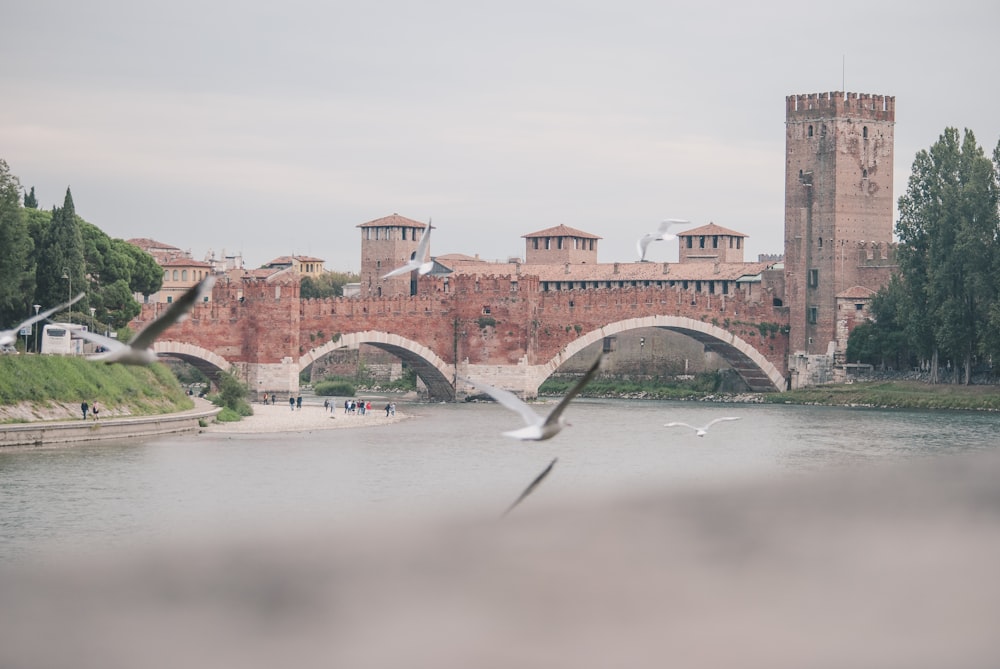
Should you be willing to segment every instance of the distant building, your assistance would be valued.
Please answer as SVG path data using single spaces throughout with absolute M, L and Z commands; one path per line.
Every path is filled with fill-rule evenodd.
M 150 302 L 170 303 L 207 276 L 214 273 L 212 263 L 193 259 L 190 253 L 174 246 L 146 238 L 127 239 L 127 242 L 149 253 L 164 271 L 162 288 L 157 292 L 148 296 L 136 295 L 137 300 Z
M 309 256 L 292 255 L 290 256 L 281 256 L 272 260 L 263 267 L 266 269 L 279 270 L 290 268 L 294 268 L 297 272 L 303 276 L 317 277 L 325 273 L 324 264 L 325 260 Z

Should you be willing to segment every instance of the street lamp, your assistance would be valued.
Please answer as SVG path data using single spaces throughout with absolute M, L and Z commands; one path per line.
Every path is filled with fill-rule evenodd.
M 35 327 L 35 346 L 34 351 L 36 354 L 39 352 L 38 343 L 38 333 L 39 327 Z M 36 317 L 38 315 L 41 305 L 37 304 L 33 305 Z
M 71 301 L 72 297 L 71 282 L 71 277 L 67 268 L 63 268 L 63 273 L 62 278 L 67 280 L 68 284 L 68 297 L 67 302 Z M 71 317 L 71 307 L 68 307 L 68 321 L 71 325 L 72 322 Z
M 640 376 L 644 376 L 643 358 L 643 354 L 645 342 L 645 338 L 641 336 L 639 340 L 640 346 L 640 354 L 639 358 L 640 368 Z
M 90 306 L 89 311 L 91 316 L 90 331 L 93 332 L 94 330 L 94 318 L 96 310 L 96 308 Z

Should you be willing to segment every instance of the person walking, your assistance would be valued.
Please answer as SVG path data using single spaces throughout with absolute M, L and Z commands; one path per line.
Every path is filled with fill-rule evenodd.
M 89 404 L 85 401 L 81 402 L 82 420 L 86 420 L 89 408 Z
M 98 420 L 99 416 L 99 407 L 96 401 L 91 405 L 91 413 L 94 420 Z
M 290 395 L 289 400 L 290 410 L 294 411 L 295 409 L 295 398 L 291 396 Z
M 296 408 L 300 410 L 301 410 L 302 406 L 302 398 L 300 394 L 296 399 Z

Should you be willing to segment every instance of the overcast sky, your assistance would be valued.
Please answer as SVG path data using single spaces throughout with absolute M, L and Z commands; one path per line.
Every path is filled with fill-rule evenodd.
M 243 253 L 249 267 L 292 253 L 319 256 L 330 270 L 360 269 L 360 223 L 395 213 L 436 225 L 432 254 L 459 252 L 495 259 L 524 255 L 524 234 L 562 223 L 600 236 L 599 261 L 635 261 L 635 239 L 666 218 L 688 218 L 694 226 L 712 222 L 748 234 L 747 256 L 782 251 L 785 95 L 843 90 L 896 96 L 895 199 L 904 192 L 915 152 L 930 147 L 946 127 L 970 128 L 989 154 L 1000 138 L 1000 100 L 996 44 L 1000 5 L 992 0 L 807 3 L 803 2 L 511 1 L 239 2 L 98 0 L 5 3 L 0 34 L 0 155 L 26 188 L 34 187 L 42 209 L 60 205 L 70 186 L 78 214 L 116 238 L 149 237 L 204 256 L 208 250 Z M 675 261 L 677 245 L 653 244 L 647 258 Z

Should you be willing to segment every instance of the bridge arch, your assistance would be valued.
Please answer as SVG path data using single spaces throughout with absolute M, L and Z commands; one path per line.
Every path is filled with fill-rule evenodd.
M 221 356 L 211 351 L 199 346 L 185 342 L 166 340 L 162 341 L 158 340 L 153 344 L 153 349 L 158 355 L 178 358 L 192 365 L 210 379 L 216 380 L 219 371 L 227 371 L 232 367 L 231 363 Z
M 362 344 L 367 344 L 388 352 L 400 358 L 411 368 L 427 387 L 430 398 L 443 401 L 451 401 L 455 399 L 455 389 L 453 384 L 455 375 L 454 366 L 447 363 L 429 348 L 417 342 L 398 335 L 381 331 L 363 331 L 343 334 L 336 340 L 311 350 L 299 357 L 299 368 L 300 372 L 317 360 L 333 350 L 344 349 L 356 349 Z
M 706 322 L 680 316 L 656 315 L 622 320 L 611 323 L 582 335 L 567 346 L 543 366 L 545 370 L 542 380 L 553 373 L 565 362 L 588 346 L 621 332 L 641 328 L 657 327 L 680 333 L 693 338 L 703 344 L 706 349 L 720 355 L 747 384 L 750 389 L 756 392 L 782 391 L 785 387 L 785 379 L 778 369 L 752 345 L 727 330 Z

